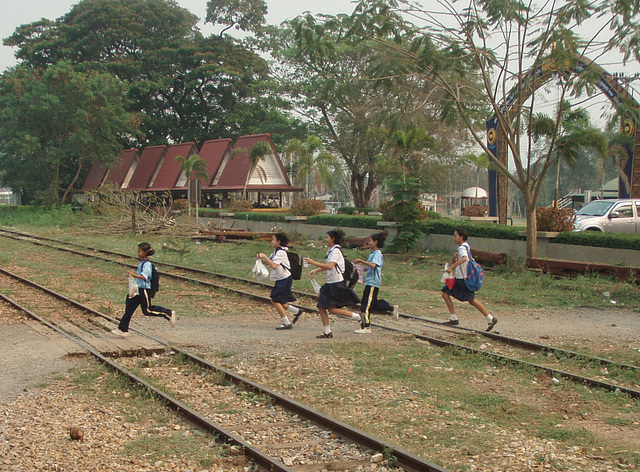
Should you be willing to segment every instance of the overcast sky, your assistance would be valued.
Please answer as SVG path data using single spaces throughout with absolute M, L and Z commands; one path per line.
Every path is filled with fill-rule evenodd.
M 2 14 L 0 18 L 0 37 L 4 39 L 12 34 L 18 26 L 44 18 L 51 19 L 57 19 L 69 11 L 80 0 L 0 0 L 2 7 Z M 306 11 L 317 13 L 335 14 L 340 13 L 351 13 L 354 7 L 350 0 L 325 0 L 321 1 L 305 0 L 267 0 L 269 11 L 267 21 L 271 24 L 279 24 L 286 19 L 294 17 Z M 177 0 L 178 4 L 187 9 L 201 18 L 205 17 L 207 0 Z M 15 64 L 14 49 L 0 44 L 0 72 Z M 211 32 L 211 27 L 201 22 L 200 27 L 204 34 Z

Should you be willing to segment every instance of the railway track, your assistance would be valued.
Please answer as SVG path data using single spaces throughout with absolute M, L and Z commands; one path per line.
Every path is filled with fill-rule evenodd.
M 623 393 L 635 398 L 640 398 L 640 367 L 617 362 L 612 360 L 519 339 L 495 333 L 489 333 L 462 327 L 443 327 L 441 323 L 418 316 L 407 314 L 400 314 L 403 324 L 390 320 L 383 323 L 373 323 L 373 326 L 386 330 L 407 334 L 441 347 L 449 347 L 489 358 L 494 362 L 524 367 L 544 371 L 557 380 L 566 379 L 592 387 L 601 388 L 618 393 Z M 271 286 L 251 280 L 177 265 L 157 263 L 164 268 L 163 275 L 184 281 L 202 284 L 213 288 L 228 290 L 261 302 L 270 303 L 270 298 L 238 288 L 238 286 L 258 286 L 265 289 Z M 0 230 L 0 235 L 87 257 L 91 257 L 132 267 L 130 256 L 122 254 L 46 238 L 38 238 L 27 234 Z M 315 295 L 296 291 L 297 296 L 302 296 L 306 302 L 315 300 Z M 210 282 L 211 278 L 218 278 L 231 282 L 222 284 Z M 115 256 L 119 259 L 112 259 L 94 254 L 93 252 Z M 308 312 L 318 312 L 315 308 L 298 305 Z M 187 275 L 205 276 L 210 279 L 195 279 Z M 71 249 L 57 246 L 61 244 L 77 248 Z M 459 340 L 451 341 L 452 336 Z M 38 240 L 45 239 L 46 243 Z
M 123 351 L 128 357 L 115 360 L 112 353 L 105 353 L 101 346 L 111 345 L 113 336 L 108 331 L 116 326 L 116 320 L 65 296 L 10 272 L 0 268 L 0 292 L 11 292 L 13 298 L 0 294 L 1 300 L 79 346 L 115 372 L 126 377 L 133 384 L 146 390 L 164 402 L 167 406 L 204 431 L 221 436 L 227 442 L 242 448 L 249 457 L 266 470 L 288 472 L 292 471 L 349 470 L 367 470 L 369 466 L 380 472 L 446 471 L 442 467 L 389 444 L 230 371 L 215 365 L 185 350 L 178 348 L 139 330 L 133 330 L 135 335 L 117 342 L 135 343 L 135 336 L 161 347 L 144 353 L 142 358 L 139 353 Z M 182 362 L 175 362 L 175 353 Z M 339 458 L 334 457 L 339 450 Z

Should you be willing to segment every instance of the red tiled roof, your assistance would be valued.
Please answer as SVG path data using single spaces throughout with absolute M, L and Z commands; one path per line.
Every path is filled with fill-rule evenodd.
M 82 190 L 93 190 L 103 180 L 121 187 L 129 174 L 128 190 L 149 191 L 185 190 L 185 187 L 176 188 L 177 181 L 180 176 L 179 164 L 174 160 L 178 156 L 188 157 L 190 153 L 198 151 L 194 143 L 183 143 L 171 146 L 168 150 L 164 145 L 146 147 L 141 156 L 136 148 L 122 151 L 119 161 L 114 168 L 108 171 L 102 166 L 96 165 L 91 169 Z M 267 181 L 265 185 L 257 184 L 255 179 L 246 189 L 250 191 L 281 191 L 296 192 L 303 191 L 302 187 L 292 187 L 271 140 L 271 134 L 243 136 L 237 139 L 234 146 L 232 139 L 220 139 L 205 141 L 199 155 L 205 160 L 210 180 L 206 185 L 202 185 L 203 191 L 243 191 L 250 164 L 248 153 L 257 142 L 266 141 L 272 149 L 273 156 L 280 171 L 280 176 L 276 177 L 279 184 Z M 132 176 L 130 174 L 134 160 L 140 157 Z M 236 153 L 234 157 L 230 157 L 232 148 L 245 150 Z M 273 161 L 269 161 L 271 172 L 275 171 Z M 151 188 L 148 187 L 154 175 L 155 179 Z M 212 184 L 217 180 L 216 185 Z
M 108 173 L 105 181 L 114 184 L 118 187 L 121 187 L 134 160 L 139 154 L 138 149 L 128 149 L 121 152 L 118 162 Z
M 129 184 L 128 189 L 135 190 L 146 190 L 158 164 L 158 163 L 167 151 L 167 147 L 164 145 L 158 145 L 156 146 L 150 146 L 145 148 L 141 156 L 137 167 L 133 175 Z
M 162 163 L 157 176 L 151 187 L 152 190 L 166 190 L 177 187 L 176 186 L 177 181 L 181 174 L 180 163 L 175 159 L 179 156 L 187 158 L 193 153 L 197 153 L 197 149 L 194 143 L 190 142 L 191 143 L 176 144 L 171 146 L 166 153 L 164 160 Z
M 208 185 L 203 185 L 203 188 L 209 188 L 211 185 L 217 174 L 224 157 L 231 149 L 232 143 L 232 139 L 217 139 L 215 140 L 210 140 L 203 143 L 200 153 L 200 157 L 206 161 L 209 180 Z
M 107 168 L 100 164 L 94 164 L 90 170 L 85 181 L 83 186 L 82 191 L 93 191 L 98 189 L 102 184 L 108 170 Z

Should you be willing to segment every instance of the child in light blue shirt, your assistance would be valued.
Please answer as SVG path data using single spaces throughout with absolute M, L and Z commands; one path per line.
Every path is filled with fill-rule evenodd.
M 373 310 L 383 312 L 393 312 L 394 316 L 398 317 L 398 306 L 391 306 L 387 301 L 377 298 L 381 283 L 381 270 L 384 263 L 384 258 L 380 250 L 384 245 L 387 234 L 383 232 L 371 235 L 365 243 L 371 251 L 366 262 L 360 259 L 355 259 L 353 263 L 364 265 L 366 269 L 366 273 L 364 279 L 365 287 L 362 298 L 361 307 L 361 328 L 354 333 L 363 334 L 371 332 L 370 323 L 370 312 Z

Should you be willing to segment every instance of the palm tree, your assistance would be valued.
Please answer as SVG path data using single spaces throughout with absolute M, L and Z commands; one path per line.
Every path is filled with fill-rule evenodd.
M 310 181 L 316 180 L 315 184 L 326 183 L 331 184 L 333 175 L 331 171 L 332 169 L 339 173 L 340 169 L 338 161 L 334 155 L 325 150 L 322 141 L 316 135 L 310 135 L 304 143 L 298 139 L 292 139 L 287 142 L 285 149 L 286 154 L 295 157 L 296 175 L 296 180 L 300 182 L 305 181 L 305 198 L 310 199 Z
M 264 158 L 272 153 L 272 150 L 269 144 L 265 141 L 259 141 L 253 145 L 250 151 L 243 148 L 237 148 L 232 151 L 231 156 L 232 160 L 237 154 L 246 154 L 250 161 L 250 167 L 245 179 L 243 190 L 243 198 L 248 200 L 246 188 L 255 170 L 258 174 L 260 179 L 263 184 L 267 178 L 266 171 L 259 164 Z
M 188 158 L 181 156 L 176 157 L 176 161 L 180 163 L 180 168 L 185 174 L 187 178 L 188 189 L 189 188 L 189 184 L 192 180 L 203 179 L 205 182 L 209 180 L 206 161 L 197 154 L 193 154 Z M 191 201 L 189 198 L 188 207 L 188 213 L 191 217 Z M 197 216 L 197 206 L 196 208 L 196 218 Z
M 549 138 L 555 134 L 555 141 L 551 156 L 551 163 L 556 165 L 556 177 L 554 207 L 558 207 L 560 166 L 562 161 L 566 162 L 571 167 L 575 169 L 580 154 L 586 149 L 590 149 L 600 156 L 605 156 L 608 152 L 608 144 L 605 134 L 600 130 L 591 126 L 588 112 L 585 108 L 572 109 L 569 102 L 564 101 L 559 104 L 559 112 L 562 116 L 558 125 L 555 120 L 543 114 L 536 114 L 532 121 L 530 131 L 535 141 L 541 137 Z M 559 126 L 559 131 L 553 131 L 556 126 Z

